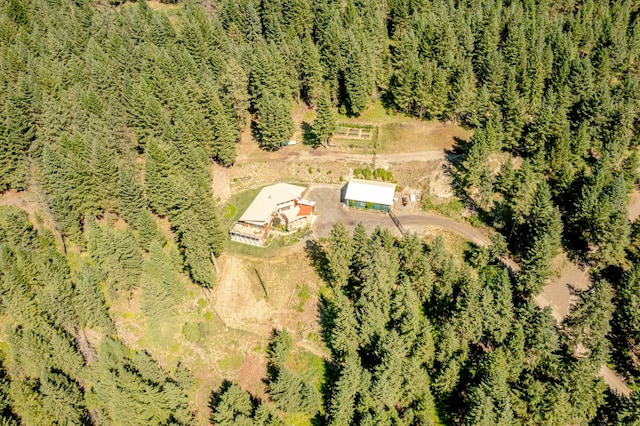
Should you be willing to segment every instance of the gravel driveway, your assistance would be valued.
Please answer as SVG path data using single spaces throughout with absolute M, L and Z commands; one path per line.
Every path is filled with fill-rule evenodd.
M 341 201 L 341 193 L 344 189 L 337 185 L 312 185 L 309 191 L 305 194 L 305 198 L 309 199 L 316 202 L 316 210 L 318 217 L 314 226 L 316 234 L 320 237 L 327 237 L 336 222 L 342 222 L 352 232 L 358 223 L 362 222 L 369 233 L 370 233 L 378 226 L 389 229 L 394 235 L 399 236 L 401 235 L 399 231 L 387 213 L 371 212 L 360 210 L 347 208 Z

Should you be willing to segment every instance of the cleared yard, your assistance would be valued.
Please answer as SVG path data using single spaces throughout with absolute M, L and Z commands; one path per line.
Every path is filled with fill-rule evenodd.
M 451 149 L 455 142 L 455 138 L 466 139 L 470 138 L 471 132 L 453 123 L 448 123 L 417 121 L 412 120 L 408 122 L 390 123 L 380 126 L 379 131 L 377 152 L 384 153 L 407 152 L 412 152 L 430 149 Z
M 336 222 L 342 222 L 352 232 L 361 221 L 369 233 L 371 232 L 378 226 L 389 229 L 394 235 L 400 236 L 400 233 L 387 213 L 370 212 L 348 208 L 340 201 L 341 195 L 341 188 L 337 185 L 330 186 L 315 186 L 310 189 L 308 193 L 308 198 L 316 202 L 316 211 L 318 214 L 318 218 L 314 226 L 316 234 L 320 237 L 327 237 Z

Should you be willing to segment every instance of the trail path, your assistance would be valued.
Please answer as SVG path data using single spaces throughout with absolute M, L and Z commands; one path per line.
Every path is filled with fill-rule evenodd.
M 640 191 L 636 190 L 632 191 L 628 205 L 628 217 L 631 222 L 635 221 L 640 215 Z
M 331 162 L 341 162 L 371 163 L 374 158 L 374 154 L 362 154 L 339 152 L 328 149 L 319 148 L 315 150 L 289 151 L 283 150 L 273 154 L 271 160 L 298 163 L 308 161 Z M 375 161 L 380 164 L 385 163 L 400 163 L 418 161 L 422 162 L 435 161 L 441 161 L 445 159 L 445 154 L 443 150 L 429 150 L 425 151 L 421 151 L 401 153 L 382 153 L 375 154 Z M 238 162 L 246 160 L 243 155 L 238 155 Z

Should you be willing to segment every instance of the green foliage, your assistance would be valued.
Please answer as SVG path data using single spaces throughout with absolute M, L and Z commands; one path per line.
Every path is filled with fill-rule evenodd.
M 363 179 L 368 180 L 381 180 L 387 182 L 395 182 L 393 176 L 392 172 L 383 168 L 378 168 L 374 170 L 367 168 L 355 168 L 353 174 L 354 172 L 354 177 Z
M 122 230 L 112 229 L 108 226 L 101 227 L 92 219 L 87 219 L 89 253 L 110 286 L 118 291 L 128 292 L 138 287 L 142 271 L 143 260 L 142 255 L 132 234 L 128 229 Z
M 292 135 L 294 131 L 294 125 L 291 116 L 291 103 L 287 99 L 267 93 L 258 100 L 256 106 L 256 120 L 255 125 L 256 135 L 259 143 L 262 148 L 268 151 L 274 151 L 280 149 L 282 141 L 287 141 Z
M 282 422 L 275 413 L 271 411 L 266 404 L 262 403 L 258 404 L 255 400 L 252 400 L 249 394 L 236 385 L 228 382 L 224 382 L 220 390 L 216 393 L 212 399 L 212 404 L 213 412 L 211 416 L 211 420 L 214 424 L 228 426 L 237 425 L 281 426 Z
M 116 424 L 132 423 L 139 424 L 164 424 L 168 422 L 179 424 L 189 424 L 192 420 L 186 394 L 175 382 L 168 380 L 164 372 L 147 356 L 139 352 L 131 354 L 129 350 L 117 341 L 105 338 L 98 349 L 98 357 L 95 381 L 92 386 L 88 397 L 95 408 L 109 423 Z
M 317 145 L 328 143 L 337 129 L 336 120 L 330 105 L 326 91 L 322 91 L 319 96 L 317 110 L 317 115 L 313 125 L 313 132 Z
M 158 329 L 161 324 L 174 321 L 176 311 L 176 307 L 181 301 L 185 294 L 184 286 L 180 279 L 179 272 L 175 270 L 170 260 L 169 256 L 155 240 L 150 246 L 148 259 L 144 262 L 142 281 L 141 310 L 142 309 L 153 329 Z
M 319 108 L 314 130 L 322 142 L 334 132 L 330 104 L 357 117 L 374 97 L 403 113 L 427 119 L 454 119 L 474 129 L 470 142 L 461 142 L 451 157 L 458 194 L 501 232 L 523 269 L 515 283 L 488 252 L 477 252 L 472 266 L 447 255 L 438 241 L 428 247 L 410 237 L 399 243 L 379 232 L 370 239 L 360 226 L 350 242 L 337 230 L 327 248 L 327 274 L 336 294 L 325 305 L 336 313 L 324 335 L 334 335 L 335 373 L 325 395 L 327 423 L 432 424 L 442 412 L 444 423 L 589 423 L 605 402 L 593 366 L 606 359 L 608 324 L 615 300 L 613 338 L 620 349 L 613 361 L 637 377 L 634 272 L 638 245 L 626 213 L 627 196 L 637 179 L 639 26 L 637 4 L 622 0 L 573 4 L 559 2 L 283 1 L 220 1 L 211 9 L 190 1 L 170 18 L 141 1 L 120 7 L 96 7 L 81 1 L 9 0 L 0 4 L 0 191 L 33 189 L 44 220 L 35 231 L 25 215 L 9 208 L 0 210 L 0 313 L 6 321 L 6 379 L 0 409 L 27 424 L 83 423 L 90 407 L 100 423 L 191 423 L 184 393 L 159 373 L 149 374 L 151 362 L 131 359 L 122 348 L 100 349 L 98 367 L 86 367 L 96 357 L 85 330 L 115 333 L 102 290 L 129 292 L 141 284 L 145 316 L 169 315 L 181 298 L 183 277 L 205 287 L 215 286 L 214 257 L 222 253 L 225 238 L 211 190 L 211 160 L 228 167 L 235 162 L 235 144 L 251 116 L 257 140 L 265 150 L 275 150 L 293 134 L 292 103 L 302 100 Z M 551 260 L 561 247 L 585 260 L 612 283 L 614 295 L 601 280 L 583 295 L 557 337 L 549 313 L 534 312 L 528 301 L 550 277 Z M 304 381 L 283 373 L 282 395 L 279 404 L 290 408 L 299 401 L 308 415 L 316 408 L 317 398 Z M 279 421 L 266 405 L 253 402 L 225 420 L 229 423 L 275 424 Z M 608 400 L 598 415 L 607 422 L 631 423 L 636 406 Z M 153 214 L 167 219 L 179 248 L 162 233 Z M 362 177 L 393 181 L 387 172 L 366 169 Z M 588 360 L 573 359 L 580 345 L 589 351 Z
M 95 272 L 91 267 L 85 264 L 74 279 L 75 294 L 73 300 L 74 306 L 79 315 L 80 324 L 86 328 L 100 327 L 104 330 L 110 333 L 115 333 L 115 327 L 105 304 L 105 299 Z

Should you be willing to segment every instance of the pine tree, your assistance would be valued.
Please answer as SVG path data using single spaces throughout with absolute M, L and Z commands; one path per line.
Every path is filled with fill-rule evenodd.
M 612 290 L 610 284 L 602 279 L 594 282 L 590 289 L 580 294 L 580 300 L 572 309 L 570 313 L 564 320 L 562 324 L 562 332 L 564 339 L 564 344 L 568 346 L 569 354 L 580 354 L 585 348 L 590 359 L 594 360 L 594 365 L 603 362 L 607 358 L 609 343 L 606 338 L 610 330 L 610 322 L 614 308 L 612 301 Z
M 328 144 L 337 128 L 335 119 L 327 96 L 326 91 L 322 91 L 318 100 L 317 115 L 313 125 L 313 131 L 317 145 L 321 145 L 326 143 Z
M 246 14 L 245 35 L 246 38 L 249 43 L 255 43 L 259 41 L 262 36 L 262 25 L 259 13 L 254 2 L 251 0 L 247 3 L 245 14 Z
M 246 125 L 247 111 L 249 107 L 248 79 L 247 74 L 240 64 L 234 58 L 230 58 L 227 62 L 225 71 L 221 78 L 221 86 L 224 97 L 233 109 L 239 131 L 242 131 Z M 253 3 L 249 2 L 249 5 Z
M 84 265 L 77 276 L 74 279 L 74 287 L 75 293 L 72 300 L 75 309 L 80 319 L 80 326 L 88 328 L 99 327 L 110 333 L 115 332 L 115 327 L 106 307 L 104 296 L 100 288 L 95 272 L 88 265 Z
M 350 113 L 357 116 L 366 108 L 372 88 L 370 70 L 366 56 L 353 33 L 348 31 L 340 48 L 344 62 L 344 68 L 342 73 L 345 95 L 344 101 Z
M 210 100 L 211 104 L 211 116 L 213 136 L 209 149 L 210 154 L 215 161 L 224 166 L 230 166 L 235 162 L 236 154 L 235 146 L 239 138 L 239 132 L 233 118 L 224 108 L 221 102 L 215 98 Z
M 215 398 L 214 409 L 211 419 L 215 424 L 228 426 L 235 425 L 245 425 L 253 424 L 250 419 L 254 407 L 251 401 L 249 394 L 234 384 L 225 384 Z
M 62 374 L 51 372 L 43 372 L 40 382 L 40 392 L 42 396 L 42 402 L 43 408 L 55 418 L 58 423 L 63 424 L 81 424 L 88 421 L 88 413 L 85 405 L 83 393 L 78 385 Z
M 329 412 L 330 416 L 330 420 L 329 424 L 338 426 L 339 425 L 350 424 L 355 412 L 356 396 L 361 388 L 361 382 L 362 368 L 358 357 L 348 357 L 345 361 L 345 367 L 341 370 L 340 377 L 335 384 L 335 392 L 330 401 L 330 407 Z
M 145 150 L 145 195 L 149 200 L 152 209 L 159 215 L 166 216 L 173 207 L 172 196 L 173 196 L 169 178 L 173 167 L 173 163 L 169 157 L 157 141 L 153 140 L 149 140 L 146 145 Z
M 147 206 L 143 195 L 143 188 L 134 176 L 133 172 L 125 167 L 124 165 L 120 165 L 118 171 L 118 195 L 121 214 L 130 225 L 135 227 L 142 210 Z
M 143 210 L 140 214 L 136 223 L 134 226 L 136 231 L 134 234 L 136 237 L 140 245 L 144 250 L 149 251 L 151 243 L 155 241 L 163 245 L 166 240 L 165 237 L 159 228 L 153 215 L 147 210 Z
M 358 326 L 352 304 L 349 300 L 342 292 L 338 291 L 332 300 L 331 304 L 335 313 L 335 317 L 332 322 L 329 339 L 329 344 L 333 355 L 336 360 L 344 360 L 356 354 L 360 341 L 357 331 Z
M 184 288 L 181 282 L 177 271 L 175 271 L 167 255 L 157 241 L 153 241 L 150 245 L 149 250 L 149 256 L 144 265 L 144 275 L 142 279 L 143 284 L 142 289 L 141 309 L 154 325 L 154 329 L 160 327 L 164 324 L 169 323 L 176 313 L 175 307 L 179 304 L 184 294 Z
M 330 234 L 327 250 L 327 268 L 329 273 L 330 283 L 335 289 L 340 289 L 347 284 L 350 273 L 350 269 L 351 259 L 354 253 L 353 249 L 352 238 L 348 231 L 342 223 L 338 222 L 334 226 Z
M 299 73 L 300 77 L 300 90 L 302 99 L 310 106 L 316 103 L 323 94 L 322 84 L 323 78 L 323 72 L 320 60 L 320 54 L 317 47 L 310 36 L 303 40 L 302 49 L 302 55 L 300 59 L 300 68 Z
M 264 149 L 268 151 L 278 150 L 281 146 L 282 142 L 288 140 L 294 132 L 294 125 L 291 116 L 291 105 L 289 101 L 281 97 L 269 94 L 266 94 L 258 100 L 256 107 L 256 116 L 255 127 L 259 145 Z

